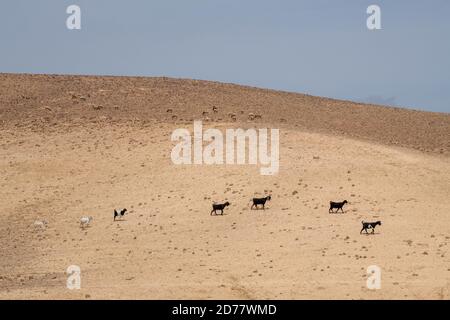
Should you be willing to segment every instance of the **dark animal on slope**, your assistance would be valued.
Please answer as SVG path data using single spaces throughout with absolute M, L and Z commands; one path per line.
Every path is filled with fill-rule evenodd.
M 217 212 L 215 211 L 219 210 L 221 211 L 221 215 L 223 215 L 223 212 L 224 208 L 230 205 L 230 204 L 228 201 L 222 204 L 218 204 L 214 203 L 212 206 L 213 208 L 210 214 L 211 216 L 214 211 L 214 214 L 217 214 Z
M 330 201 L 330 204 L 329 213 L 333 213 L 333 209 L 338 209 L 335 211 L 336 213 L 340 210 L 339 209 L 344 213 L 343 208 L 344 205 L 348 203 L 347 199 L 342 202 L 336 202 Z
M 366 222 L 362 221 L 362 228 L 360 232 L 360 235 L 365 229 L 367 235 L 368 233 L 368 229 L 372 229 L 372 234 L 373 234 L 377 225 L 381 225 L 381 221 L 371 222 Z
M 115 208 L 114 213 L 114 222 L 116 219 L 116 217 L 120 217 L 120 218 L 124 216 L 126 213 L 127 215 L 127 210 L 126 208 L 122 210 L 118 213 Z
M 251 207 L 251 211 L 252 210 L 254 206 L 257 210 L 258 209 L 258 205 L 262 205 L 264 211 L 265 207 L 265 205 L 266 201 L 270 201 L 271 200 L 271 196 L 270 195 L 263 198 L 254 198 L 252 199 L 253 203 Z

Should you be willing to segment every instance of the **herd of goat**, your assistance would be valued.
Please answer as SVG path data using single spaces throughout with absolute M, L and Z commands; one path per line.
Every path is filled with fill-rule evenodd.
M 255 209 L 258 210 L 261 206 L 264 211 L 266 202 L 271 200 L 271 196 L 269 195 L 262 198 L 254 198 L 249 201 L 252 202 L 251 210 Z M 212 203 L 212 209 L 209 215 L 217 215 L 219 210 L 222 216 L 225 208 L 231 205 L 231 203 L 227 201 L 224 203 Z M 368 234 L 370 229 L 372 235 L 374 234 L 376 226 L 381 225 L 381 221 L 371 222 L 366 222 L 362 221 L 362 228 L 360 234 L 364 231 Z M 349 203 L 345 200 L 341 202 L 336 202 L 330 201 L 329 213 L 338 213 L 340 209 L 340 211 L 344 214 L 343 206 Z M 93 220 L 93 216 L 83 216 L 80 220 L 80 227 L 83 228 L 87 227 L 91 224 Z M 128 212 L 126 208 L 118 211 L 114 208 L 113 216 L 113 220 L 116 221 L 116 219 L 122 219 Z M 43 220 L 38 220 L 34 222 L 34 227 L 44 228 L 48 225 L 47 221 Z M 337 211 L 333 211 L 334 208 Z
M 265 209 L 265 203 L 271 200 L 271 195 L 261 198 L 254 198 L 251 200 L 252 204 L 251 211 L 253 208 L 258 209 L 258 205 L 261 205 L 263 210 Z M 344 213 L 343 209 L 344 205 L 349 201 L 345 200 L 341 202 L 336 202 L 330 201 L 329 213 L 338 213 L 339 209 L 343 213 Z M 362 228 L 360 234 L 364 231 L 368 234 L 368 230 L 371 230 L 371 233 L 374 234 L 376 225 L 381 225 L 381 221 L 371 222 L 366 222 L 362 221 Z M 231 203 L 227 201 L 227 202 L 221 204 L 215 203 L 212 204 L 212 209 L 210 214 L 211 216 L 214 212 L 215 216 L 219 210 L 222 216 L 223 215 L 223 211 L 226 207 L 230 205 Z M 334 208 L 337 211 L 333 211 Z
M 262 198 L 254 198 L 249 201 L 253 203 L 249 210 L 257 209 L 257 210 L 261 207 L 264 211 L 267 200 L 269 202 L 272 198 L 270 195 Z M 369 235 L 369 229 L 373 235 L 377 226 L 381 226 L 381 221 L 370 222 L 366 222 L 362 221 L 362 228 L 360 234 L 364 231 Z M 344 206 L 349 202 L 345 200 L 341 202 L 336 202 L 330 201 L 330 208 L 328 209 L 328 213 L 338 213 L 339 209 L 344 214 Z M 219 210 L 221 215 L 223 215 L 223 210 L 232 203 L 228 202 L 222 203 L 213 203 L 212 208 L 210 215 L 217 215 Z M 92 216 L 85 216 L 80 218 L 80 227 L 83 228 L 87 227 L 91 224 L 94 219 Z M 113 216 L 113 220 L 116 221 L 116 219 L 122 219 L 124 215 L 128 214 L 128 209 L 123 209 L 118 211 L 114 208 Z M 34 223 L 34 227 L 41 229 L 45 229 L 48 223 L 46 220 L 36 220 Z M 336 209 L 336 211 L 332 210 Z
M 271 200 L 271 196 L 270 195 L 262 198 L 254 198 L 251 200 L 253 203 L 251 207 L 252 210 L 255 206 L 255 208 L 258 209 L 258 205 L 262 205 L 263 211 L 265 208 L 265 204 L 266 202 Z M 214 214 L 217 214 L 217 210 L 219 210 L 221 211 L 221 215 L 223 215 L 223 211 L 226 207 L 230 205 L 230 204 L 228 201 L 222 204 L 213 203 L 212 208 L 210 215 Z

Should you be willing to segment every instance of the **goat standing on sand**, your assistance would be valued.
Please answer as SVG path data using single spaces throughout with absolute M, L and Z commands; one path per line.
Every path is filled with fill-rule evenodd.
M 119 214 L 116 210 L 115 208 L 114 211 L 114 222 L 116 219 L 116 217 L 118 217 L 122 218 L 124 215 L 128 213 L 126 208 L 122 209 L 124 210 L 120 210 Z
M 48 223 L 46 220 L 36 220 L 33 225 L 34 225 L 35 228 L 45 229 Z
M 333 213 L 333 210 L 331 209 L 337 208 L 336 213 L 340 210 L 339 209 L 344 213 L 343 208 L 344 205 L 348 203 L 347 199 L 342 202 L 334 202 L 330 201 L 330 204 L 329 213 Z
M 372 229 L 371 235 L 372 234 L 374 234 L 375 227 L 378 225 L 381 225 L 381 221 L 371 222 L 366 222 L 362 221 L 362 228 L 360 232 L 360 235 L 365 229 L 367 235 L 368 233 L 368 229 Z
M 265 205 L 266 201 L 270 201 L 271 200 L 271 196 L 270 195 L 263 198 L 254 198 L 252 199 L 253 203 L 251 207 L 251 211 L 252 210 L 254 206 L 257 210 L 258 209 L 258 205 L 262 205 L 264 211 L 265 207 Z
M 80 220 L 80 227 L 85 228 L 83 227 L 89 226 L 89 224 L 93 221 L 93 217 L 91 216 L 87 217 L 82 217 Z
M 228 201 L 222 204 L 218 204 L 214 203 L 212 206 L 213 208 L 210 214 L 211 215 L 213 214 L 211 213 L 217 214 L 216 211 L 216 210 L 220 210 L 221 211 L 221 215 L 223 215 L 223 212 L 224 208 L 230 205 L 230 204 Z

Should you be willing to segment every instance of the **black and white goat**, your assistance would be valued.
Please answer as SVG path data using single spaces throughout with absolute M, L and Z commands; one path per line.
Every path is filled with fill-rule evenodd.
M 119 214 L 116 210 L 115 208 L 114 212 L 114 222 L 116 219 L 116 217 L 122 218 L 124 215 L 128 213 L 126 208 L 125 208 L 121 210 L 120 210 Z
M 375 228 L 378 225 L 382 226 L 381 225 L 381 221 L 371 222 L 366 222 L 362 221 L 362 228 L 360 232 L 360 235 L 365 229 L 367 235 L 368 233 L 368 229 L 370 229 L 372 230 L 371 234 L 374 234 Z

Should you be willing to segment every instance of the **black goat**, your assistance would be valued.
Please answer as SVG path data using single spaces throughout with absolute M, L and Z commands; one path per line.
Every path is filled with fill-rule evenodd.
M 366 222 L 362 221 L 362 228 L 360 232 L 360 235 L 365 229 L 367 235 L 368 233 L 367 229 L 372 229 L 372 235 L 374 232 L 375 228 L 377 225 L 381 225 L 381 221 L 371 222 Z
M 115 208 L 114 210 L 114 222 L 116 219 L 116 217 L 122 217 L 127 213 L 127 209 L 126 208 L 122 210 L 121 210 L 119 214 L 116 210 Z
M 340 210 L 339 209 L 344 213 L 343 208 L 344 205 L 348 203 L 347 199 L 342 202 L 334 202 L 330 201 L 330 204 L 329 213 L 333 213 L 333 209 L 337 208 L 336 213 Z
M 266 201 L 270 201 L 271 200 L 271 196 L 270 195 L 263 198 L 254 198 L 252 199 L 253 203 L 251 207 L 251 211 L 252 210 L 254 206 L 257 210 L 258 209 L 258 205 L 262 205 L 263 206 L 263 210 L 265 209 L 265 205 Z
M 228 201 L 222 204 L 218 204 L 214 203 L 212 206 L 213 208 L 210 214 L 211 215 L 213 214 L 211 213 L 217 214 L 216 211 L 216 210 L 220 210 L 221 211 L 221 215 L 223 215 L 223 212 L 224 208 L 230 205 L 230 204 Z

